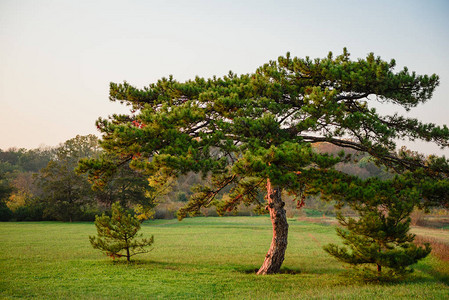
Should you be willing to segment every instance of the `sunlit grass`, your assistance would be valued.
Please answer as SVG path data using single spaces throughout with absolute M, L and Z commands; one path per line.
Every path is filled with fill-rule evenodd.
M 325 253 L 321 248 L 324 244 L 338 241 L 332 226 L 290 220 L 289 242 L 282 274 L 271 276 L 258 276 L 253 273 L 261 264 L 271 241 L 271 225 L 268 217 L 229 217 L 225 218 L 203 218 L 187 219 L 181 222 L 174 220 L 160 220 L 143 223 L 142 232 L 147 236 L 153 234 L 155 238 L 154 250 L 150 253 L 134 257 L 134 262 L 128 264 L 124 261 L 113 261 L 90 246 L 88 236 L 96 233 L 93 223 L 0 223 L 0 298 L 83 299 L 146 299 L 157 298 L 166 299 L 211 298 L 259 299 L 300 298 L 305 299 L 336 298 L 390 298 L 445 299 L 449 296 L 448 266 L 433 257 L 427 258 L 416 266 L 416 271 L 406 282 L 385 284 L 367 284 L 351 280 L 347 277 L 343 266 Z

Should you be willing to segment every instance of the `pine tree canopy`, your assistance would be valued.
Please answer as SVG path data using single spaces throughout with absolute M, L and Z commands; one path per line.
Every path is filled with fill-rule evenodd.
M 137 234 L 141 227 L 141 222 L 138 218 L 127 213 L 123 207 L 122 208 L 118 202 L 112 204 L 112 216 L 108 216 L 104 214 L 101 216 L 96 215 L 95 223 L 98 235 L 88 237 L 93 248 L 98 249 L 108 256 L 114 258 L 126 257 L 129 262 L 131 257 L 135 255 L 149 252 L 148 247 L 152 245 L 154 241 L 154 237 L 147 238 L 143 238 L 143 234 Z
M 126 83 L 110 83 L 110 99 L 131 106 L 130 115 L 115 115 L 97 121 L 97 126 L 103 135 L 101 144 L 105 151 L 118 155 L 123 163 L 129 163 L 133 168 L 167 178 L 190 172 L 200 173 L 210 178 L 211 184 L 198 187 L 188 203 L 179 213 L 180 219 L 190 213 L 197 213 L 201 207 L 215 204 L 220 212 L 233 210 L 240 202 L 262 204 L 257 196 L 260 188 L 269 180 L 273 185 L 294 193 L 301 194 L 307 191 L 344 197 L 373 197 L 382 186 L 373 180 L 369 184 L 336 171 L 333 166 L 348 159 L 347 155 L 334 156 L 314 151 L 313 144 L 324 142 L 370 154 L 376 162 L 405 177 L 394 179 L 396 183 L 415 189 L 419 187 L 420 196 L 432 204 L 448 204 L 448 185 L 449 164 L 446 158 L 428 157 L 406 150 L 396 151 L 397 140 L 424 140 L 444 148 L 449 146 L 449 128 L 445 125 L 439 126 L 396 114 L 382 115 L 372 106 L 375 102 L 390 103 L 409 110 L 428 101 L 439 83 L 438 75 L 418 75 L 405 68 L 396 73 L 394 60 L 387 62 L 371 53 L 365 59 L 351 60 L 346 48 L 342 54 L 335 57 L 330 53 L 326 58 L 316 59 L 292 57 L 289 53 L 258 68 L 255 72 L 238 76 L 231 72 L 225 77 L 199 78 L 179 83 L 172 77 L 164 78 L 141 89 Z M 115 164 L 99 159 L 82 161 L 92 180 L 97 180 L 115 168 Z M 226 186 L 229 193 L 227 197 L 217 197 Z

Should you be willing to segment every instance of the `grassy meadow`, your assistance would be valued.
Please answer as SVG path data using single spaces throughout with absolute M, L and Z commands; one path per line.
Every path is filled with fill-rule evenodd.
M 154 234 L 155 240 L 154 249 L 150 253 L 133 257 L 134 261 L 128 264 L 124 259 L 113 261 L 90 246 L 88 236 L 96 233 L 94 223 L 68 223 L 46 222 L 0 223 L 0 299 L 25 298 L 58 299 L 194 299 L 202 298 L 213 299 L 371 299 L 375 298 L 394 299 L 449 299 L 449 263 L 430 256 L 415 266 L 415 271 L 406 281 L 398 283 L 366 283 L 354 281 L 348 277 L 343 266 L 323 251 L 321 245 L 338 241 L 334 228 L 328 225 L 317 224 L 290 219 L 289 243 L 281 275 L 258 276 L 253 273 L 262 263 L 271 241 L 271 225 L 268 216 L 258 217 L 194 218 L 179 222 L 175 220 L 159 220 L 144 222 L 142 232 L 146 235 Z

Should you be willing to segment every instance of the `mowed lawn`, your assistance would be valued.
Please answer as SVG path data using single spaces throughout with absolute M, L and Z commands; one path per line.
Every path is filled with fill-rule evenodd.
M 342 265 L 322 250 L 323 244 L 339 241 L 332 226 L 308 223 L 290 219 L 289 242 L 282 274 L 267 276 L 258 276 L 253 273 L 262 263 L 271 241 L 271 224 L 268 216 L 258 217 L 192 218 L 179 222 L 175 220 L 160 220 L 144 222 L 142 229 L 144 235 L 154 234 L 155 242 L 153 251 L 147 254 L 135 256 L 133 262 L 128 264 L 123 260 L 113 261 L 90 246 L 88 236 L 96 233 L 94 223 L 68 223 L 46 222 L 0 223 L 0 298 L 83 299 L 220 299 L 224 298 L 243 299 L 409 299 L 449 299 L 449 265 L 430 256 L 417 265 L 413 274 L 404 282 L 383 284 L 355 282 L 347 276 Z

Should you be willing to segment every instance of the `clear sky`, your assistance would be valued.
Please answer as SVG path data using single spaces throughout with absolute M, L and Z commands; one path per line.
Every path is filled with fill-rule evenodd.
M 329 51 L 339 54 L 345 46 L 355 59 L 372 52 L 387 60 L 395 58 L 399 69 L 404 65 L 420 74 L 439 74 L 441 82 L 432 100 L 412 110 L 408 115 L 441 125 L 449 122 L 449 1 L 426 0 L 364 1 L 337 0 L 333 1 L 242 0 L 235 1 L 193 0 L 184 1 L 114 0 L 101 1 L 89 0 L 58 1 L 0 0 L 0 149 L 12 147 L 36 148 L 41 145 L 54 146 L 79 134 L 96 133 L 94 122 L 100 116 L 105 117 L 112 113 L 128 111 L 119 104 L 108 102 L 108 83 L 126 80 L 132 84 L 141 87 L 170 74 L 182 81 L 198 75 L 202 77 L 223 76 L 230 70 L 240 74 L 255 71 L 257 67 L 290 51 L 293 56 L 325 57 Z M 442 150 L 424 143 L 411 146 L 423 152 L 449 155 L 449 149 Z M 392 107 L 387 107 L 385 111 L 397 111 Z

